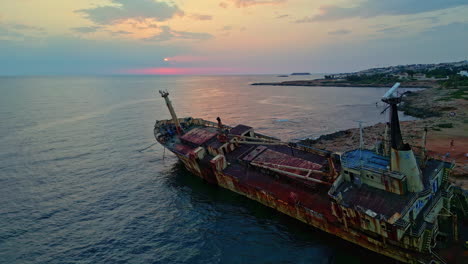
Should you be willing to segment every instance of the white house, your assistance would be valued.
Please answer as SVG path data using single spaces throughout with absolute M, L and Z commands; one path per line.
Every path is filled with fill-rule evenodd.
M 468 71 L 460 71 L 458 74 L 462 76 L 468 77 Z

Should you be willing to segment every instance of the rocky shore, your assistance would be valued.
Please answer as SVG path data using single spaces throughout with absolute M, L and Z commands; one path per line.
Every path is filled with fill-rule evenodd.
M 422 144 L 422 137 L 424 129 L 428 129 L 426 147 L 430 156 L 455 162 L 456 166 L 451 179 L 458 185 L 468 188 L 468 101 L 466 95 L 467 87 L 457 88 L 443 88 L 435 83 L 430 88 L 415 92 L 405 97 L 400 107 L 405 113 L 421 118 L 414 121 L 401 122 L 401 127 L 403 135 L 405 141 L 412 145 L 416 153 Z M 316 140 L 309 139 L 303 140 L 301 143 L 315 147 L 336 152 L 343 152 L 354 149 L 359 145 L 359 130 L 354 128 L 322 136 Z M 376 142 L 383 139 L 383 135 L 385 130 L 385 123 L 380 123 L 375 125 L 363 128 L 363 135 L 366 148 L 373 148 Z
M 334 87 L 391 87 L 395 82 L 386 82 L 378 83 L 354 82 L 342 80 L 330 79 L 316 79 L 314 80 L 304 80 L 290 81 L 267 83 L 253 83 L 250 85 L 263 85 L 286 86 L 311 86 Z M 438 87 L 437 81 L 427 80 L 423 81 L 415 80 L 413 81 L 402 81 L 400 87 L 405 88 L 431 88 Z

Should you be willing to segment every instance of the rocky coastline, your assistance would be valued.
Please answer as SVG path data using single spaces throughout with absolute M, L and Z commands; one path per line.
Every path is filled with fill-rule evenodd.
M 342 80 L 331 79 L 316 79 L 314 80 L 298 80 L 294 81 L 272 82 L 267 82 L 253 83 L 250 85 L 261 85 L 284 86 L 310 86 L 333 87 L 383 87 L 391 87 L 395 82 L 387 82 L 377 83 L 373 82 L 369 83 L 365 82 L 354 82 Z M 426 80 L 422 81 L 418 80 L 412 80 L 410 81 L 402 81 L 400 87 L 405 88 L 431 88 L 438 87 L 437 81 L 431 80 Z
M 435 82 L 429 88 L 414 92 L 404 97 L 403 102 L 400 106 L 400 110 L 410 115 L 421 118 L 417 120 L 400 122 L 403 135 L 405 141 L 412 145 L 415 150 L 422 147 L 422 136 L 425 128 L 428 130 L 426 148 L 430 156 L 447 160 L 456 163 L 451 180 L 461 187 L 468 188 L 468 102 L 466 97 L 453 96 L 461 91 L 465 92 L 467 88 L 445 88 Z M 359 128 L 353 128 L 325 135 L 315 139 L 305 139 L 300 142 L 314 147 L 342 153 L 354 149 L 359 145 Z M 383 139 L 383 135 L 385 130 L 385 123 L 380 123 L 363 128 L 363 135 L 366 148 L 373 148 L 376 142 Z

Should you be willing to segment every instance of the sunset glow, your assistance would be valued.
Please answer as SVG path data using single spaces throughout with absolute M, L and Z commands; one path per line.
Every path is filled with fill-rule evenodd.
M 0 68 L 1 74 L 103 74 L 125 72 L 129 69 L 175 69 L 169 72 L 203 72 L 207 69 L 212 69 L 214 73 L 223 73 L 228 69 L 255 69 L 260 73 L 289 73 L 295 71 L 318 72 L 345 72 L 378 66 L 412 63 L 425 63 L 458 60 L 461 54 L 468 54 L 466 43 L 468 39 L 468 2 L 459 0 L 425 2 L 396 0 L 392 2 L 372 0 L 355 1 L 351 0 L 247 0 L 194 1 L 174 0 L 90 0 L 74 1 L 43 0 L 39 1 L 0 1 L 0 50 L 4 51 Z M 18 59 L 20 53 L 24 58 Z
M 132 69 L 121 72 L 127 74 L 150 75 L 200 75 L 221 74 L 233 74 L 238 73 L 240 74 L 248 72 L 248 70 L 243 70 L 230 68 L 214 67 L 185 68 L 157 67 L 159 68 L 152 68 Z

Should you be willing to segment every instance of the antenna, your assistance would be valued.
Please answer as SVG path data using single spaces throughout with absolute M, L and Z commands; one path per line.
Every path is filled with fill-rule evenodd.
M 360 146 L 359 144 L 360 153 L 359 151 L 360 155 L 359 158 L 361 169 L 362 167 L 362 151 L 364 147 L 363 134 L 362 122 L 363 123 L 365 122 L 363 121 L 357 120 L 355 121 L 359 123 L 360 142 Z
M 362 150 L 364 146 L 363 137 L 363 130 L 362 125 L 363 121 L 356 121 L 359 123 L 360 139 L 360 149 Z
M 427 150 L 426 149 L 426 139 L 428 130 L 426 125 L 426 127 L 424 129 L 421 144 L 421 150 L 422 148 L 421 157 L 421 167 L 425 167 L 426 159 L 427 158 L 426 155 Z
M 384 156 L 390 156 L 389 141 L 388 137 L 389 123 L 386 122 L 385 124 L 384 139 Z

